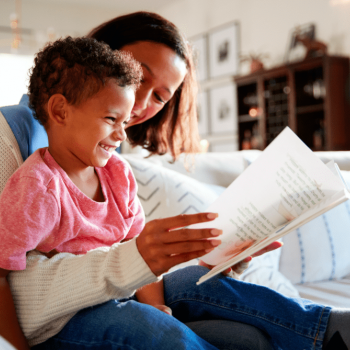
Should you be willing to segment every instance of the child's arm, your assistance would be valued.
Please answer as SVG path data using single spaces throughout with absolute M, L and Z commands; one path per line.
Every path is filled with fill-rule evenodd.
M 153 306 L 166 313 L 170 315 L 172 314 L 171 309 L 165 305 L 163 280 L 161 280 L 154 283 L 150 284 L 149 284 L 141 288 L 136 292 L 136 296 L 139 302 Z
M 20 327 L 17 317 L 12 296 L 10 288 L 7 280 L 7 276 L 10 271 L 2 269 L 0 269 L 0 335 L 4 337 L 8 341 L 18 350 L 30 350 L 26 339 Z

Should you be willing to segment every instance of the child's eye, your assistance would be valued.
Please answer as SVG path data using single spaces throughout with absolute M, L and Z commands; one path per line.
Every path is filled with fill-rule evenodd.
M 128 119 L 124 121 L 123 120 L 123 125 L 127 125 L 129 123 L 130 119 L 131 118 Z
M 113 122 L 115 122 L 116 118 L 112 117 L 106 117 L 106 119 L 108 119 L 112 121 Z

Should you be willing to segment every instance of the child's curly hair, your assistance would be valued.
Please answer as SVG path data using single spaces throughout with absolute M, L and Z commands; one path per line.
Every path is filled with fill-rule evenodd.
M 34 66 L 31 70 L 28 90 L 29 100 L 29 105 L 34 112 L 34 116 L 42 125 L 46 126 L 48 118 L 47 109 L 47 103 L 53 94 L 62 94 L 71 105 L 77 105 L 99 92 L 109 79 L 115 79 L 118 86 L 130 86 L 137 89 L 142 79 L 142 70 L 140 65 L 130 54 L 118 51 L 112 51 L 109 46 L 94 39 L 85 37 L 77 38 L 67 37 L 48 44 L 36 55 L 34 62 Z

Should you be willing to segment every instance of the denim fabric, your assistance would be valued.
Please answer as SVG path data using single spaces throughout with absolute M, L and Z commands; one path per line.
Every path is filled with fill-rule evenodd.
M 113 300 L 97 306 L 85 309 L 76 314 L 64 328 L 60 333 L 43 343 L 33 347 L 32 350 L 84 350 L 88 349 L 119 350 L 170 350 L 179 349 L 198 350 L 202 349 L 209 350 L 213 350 L 218 349 L 199 337 L 181 322 L 151 306 L 130 299 L 130 300 L 120 302 Z
M 212 320 L 228 320 L 237 321 L 252 325 L 271 336 L 274 348 L 286 350 L 307 349 L 322 349 L 322 343 L 331 309 L 306 300 L 287 298 L 265 287 L 239 281 L 219 275 L 199 286 L 196 285 L 197 280 L 208 271 L 205 267 L 193 266 L 164 275 L 165 302 L 173 309 L 173 317 L 149 306 L 131 299 L 120 301 L 112 301 L 83 310 L 73 317 L 60 333 L 43 343 L 31 348 L 35 350 L 54 349 L 126 349 L 131 350 L 155 349 L 159 350 L 176 349 L 217 349 L 191 331 L 184 323 Z M 248 349 L 242 345 L 236 349 Z
M 331 308 L 320 305 L 308 300 L 297 298 L 288 298 L 268 288 L 236 280 L 219 275 L 198 286 L 196 284 L 199 278 L 207 272 L 206 268 L 199 266 L 192 266 L 164 276 L 165 303 L 173 310 L 173 316 L 185 323 L 201 320 L 220 319 L 233 320 L 252 325 L 262 330 L 271 337 L 274 348 L 283 350 L 310 349 L 322 349 L 322 344 L 326 329 Z

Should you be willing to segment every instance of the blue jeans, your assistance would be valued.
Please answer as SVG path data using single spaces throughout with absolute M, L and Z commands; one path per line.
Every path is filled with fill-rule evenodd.
M 189 323 L 201 321 L 224 320 L 236 321 L 257 327 L 270 336 L 275 349 L 291 350 L 302 349 L 322 349 L 322 343 L 331 309 L 306 300 L 287 298 L 267 288 L 239 281 L 219 275 L 199 286 L 196 285 L 197 280 L 208 271 L 205 267 L 193 266 L 164 275 L 165 302 L 173 311 L 173 317 L 166 314 L 148 305 L 142 304 L 132 299 L 124 301 L 112 301 L 82 310 L 72 318 L 59 334 L 32 348 L 36 350 L 50 349 L 109 349 L 146 350 L 201 349 L 210 350 L 216 348 L 190 330 L 184 323 Z

